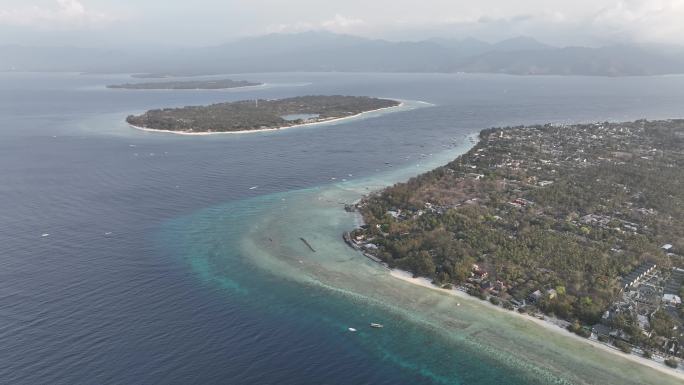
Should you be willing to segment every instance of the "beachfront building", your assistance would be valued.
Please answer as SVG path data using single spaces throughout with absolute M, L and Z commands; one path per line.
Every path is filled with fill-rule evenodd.
M 656 267 L 656 265 L 652 263 L 644 263 L 631 272 L 631 273 L 622 279 L 623 291 L 630 287 L 635 285 L 647 275 L 654 271 Z
M 678 295 L 672 294 L 664 294 L 662 299 L 665 304 L 673 306 L 677 306 L 682 304 L 682 300 Z
M 537 290 L 530 294 L 528 298 L 530 302 L 535 303 L 543 296 L 542 292 L 539 290 Z
M 677 296 L 679 295 L 680 288 L 684 285 L 684 269 L 677 268 L 673 268 L 671 272 L 670 278 L 668 280 L 665 284 L 663 292 L 665 294 L 669 294 Z

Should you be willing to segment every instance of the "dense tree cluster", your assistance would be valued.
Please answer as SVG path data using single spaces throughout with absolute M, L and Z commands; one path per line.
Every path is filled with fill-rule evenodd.
M 534 302 L 538 308 L 566 319 L 595 324 L 620 289 L 620 279 L 646 260 L 664 267 L 683 264 L 677 255 L 668 255 L 660 248 L 665 243 L 674 244 L 674 250 L 684 250 L 684 152 L 684 120 L 589 124 L 569 126 L 510 127 L 484 130 L 480 135 L 481 141 L 470 151 L 449 164 L 366 198 L 358 205 L 367 225 L 351 234 L 375 246 L 367 250 L 390 265 L 430 278 L 440 284 L 467 284 L 473 281 L 473 264 L 487 272 L 488 278 L 474 290 L 489 290 L 489 283 L 497 285 L 493 293 L 504 301 L 526 299 L 537 290 L 544 294 Z
M 253 100 L 214 104 L 207 106 L 191 106 L 179 108 L 159 109 L 151 110 L 139 116 L 128 116 L 126 120 L 129 124 L 152 129 L 189 132 L 222 132 L 251 130 L 267 128 L 281 128 L 304 123 L 302 119 L 288 120 L 282 117 L 289 115 L 316 115 L 315 121 L 321 121 L 352 116 L 365 112 L 399 105 L 398 101 L 366 97 L 346 96 L 302 96 L 292 98 L 273 100 Z
M 108 85 L 107 88 L 118 89 L 135 89 L 148 90 L 167 89 L 178 90 L 209 89 L 227 89 L 261 85 L 263 83 L 256 83 L 242 80 L 238 81 L 227 79 L 218 79 L 214 80 L 203 80 L 181 81 L 150 82 L 148 83 L 129 83 L 113 85 Z

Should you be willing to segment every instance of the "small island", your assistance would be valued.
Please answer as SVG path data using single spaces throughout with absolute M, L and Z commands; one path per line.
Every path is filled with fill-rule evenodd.
M 668 366 L 676 367 L 684 356 L 684 306 L 684 185 L 684 120 L 642 121 L 635 122 L 495 128 L 480 132 L 480 141 L 468 152 L 447 165 L 366 197 L 346 210 L 358 210 L 366 224 L 344 236 L 348 243 L 376 262 L 429 279 L 437 287 L 465 292 L 501 307 L 554 322 L 579 335 L 647 358 L 656 357 Z
M 318 95 L 296 97 L 274 100 L 249 100 L 214 104 L 207 106 L 190 106 L 179 108 L 155 109 L 136 116 L 127 116 L 126 121 L 136 128 L 184 133 L 207 133 L 238 132 L 286 128 L 306 124 L 329 122 L 334 120 L 352 117 L 364 113 L 399 106 L 401 102 L 394 100 L 355 96 L 325 96 Z
M 208 90 L 227 89 L 247 87 L 258 86 L 263 85 L 263 83 L 250 82 L 241 80 L 237 81 L 229 79 L 217 79 L 215 80 L 204 80 L 182 81 L 153 82 L 143 83 L 128 83 L 116 85 L 108 85 L 107 88 L 116 89 L 150 90 Z
M 161 79 L 170 77 L 170 75 L 161 73 L 137 73 L 131 75 L 132 78 L 149 79 Z

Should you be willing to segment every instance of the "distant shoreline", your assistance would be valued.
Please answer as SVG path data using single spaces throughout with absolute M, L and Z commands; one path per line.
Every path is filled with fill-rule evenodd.
M 220 79 L 215 81 L 209 80 L 176 81 L 137 83 L 111 84 L 105 86 L 106 89 L 119 90 L 137 90 L 154 91 L 158 90 L 171 91 L 188 91 L 209 90 L 221 91 L 237 89 L 246 89 L 262 87 L 267 84 L 263 82 L 235 81 L 228 79 Z
M 405 101 L 394 99 L 387 99 L 400 103 L 394 106 L 387 107 L 366 111 L 353 115 L 342 117 L 325 119 L 313 122 L 278 127 L 266 128 L 262 128 L 250 130 L 226 131 L 204 132 L 191 132 L 185 131 L 163 130 L 138 126 L 128 123 L 129 126 L 135 129 L 143 131 L 159 133 L 167 133 L 190 136 L 202 136 L 224 134 L 241 134 L 261 132 L 278 131 L 287 129 L 307 126 L 322 125 L 348 120 L 362 116 L 362 115 L 386 110 L 399 108 L 405 105 Z
M 262 83 L 257 85 L 244 86 L 224 88 L 137 88 L 115 87 L 105 86 L 105 89 L 112 90 L 140 91 L 174 91 L 178 92 L 187 91 L 221 91 L 242 90 L 257 89 L 265 87 L 272 84 L 266 83 Z

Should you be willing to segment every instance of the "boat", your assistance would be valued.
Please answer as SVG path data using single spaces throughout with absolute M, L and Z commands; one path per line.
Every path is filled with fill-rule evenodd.
M 383 328 L 384 326 L 382 324 L 376 323 L 370 323 L 370 326 L 373 328 Z
M 357 329 L 350 327 L 347 329 L 351 332 L 356 332 L 357 330 Z

